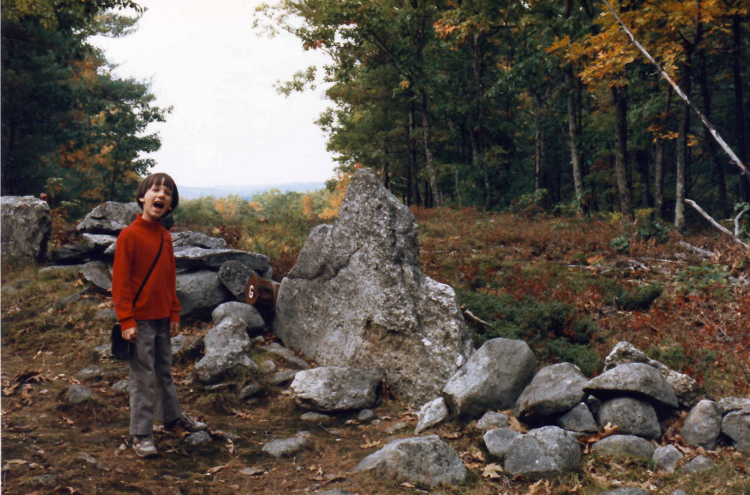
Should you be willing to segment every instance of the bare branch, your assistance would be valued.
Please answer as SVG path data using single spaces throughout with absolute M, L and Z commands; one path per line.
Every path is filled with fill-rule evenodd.
M 734 220 L 735 230 L 735 237 L 739 237 L 741 229 L 740 228 L 740 220 L 743 215 L 749 211 L 750 211 L 750 206 L 746 206 L 735 218 Z
M 721 231 L 726 234 L 730 236 L 737 242 L 741 244 L 744 248 L 748 249 L 748 245 L 740 240 L 738 236 L 734 235 L 731 231 L 724 227 L 715 220 L 709 215 L 699 206 L 693 201 L 689 199 L 685 199 L 685 203 L 689 204 L 695 209 L 714 226 Z

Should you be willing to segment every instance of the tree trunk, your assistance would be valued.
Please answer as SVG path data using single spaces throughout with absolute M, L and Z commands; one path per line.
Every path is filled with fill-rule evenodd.
M 540 189 L 542 187 L 541 182 L 541 172 L 544 153 L 544 137 L 542 129 L 542 113 L 541 107 L 537 109 L 535 121 L 536 125 L 535 138 L 535 159 L 534 182 L 534 187 L 535 191 Z
M 630 177 L 628 170 L 627 139 L 628 139 L 627 116 L 628 103 L 627 100 L 627 86 L 623 87 L 612 87 L 612 91 L 615 104 L 615 167 L 620 207 L 620 211 L 627 218 L 631 220 L 634 216 L 632 201 L 632 189 Z
M 441 199 L 438 187 L 436 174 L 431 147 L 431 138 L 429 117 L 428 108 L 428 99 L 425 88 L 421 88 L 420 94 L 421 98 L 423 131 L 425 152 L 425 160 L 429 175 L 429 183 L 431 191 L 432 201 L 434 207 L 441 207 Z
M 477 116 L 476 129 L 470 127 L 470 133 L 472 140 L 476 140 L 476 152 L 474 142 L 472 142 L 473 161 L 475 166 L 479 163 L 481 170 L 483 181 L 485 201 L 484 206 L 485 210 L 489 209 L 491 196 L 490 187 L 486 165 L 484 130 L 485 96 L 485 91 L 481 79 L 481 68 L 479 40 L 479 34 L 474 34 L 472 42 L 472 67 L 476 94 L 477 110 Z
M 657 136 L 655 145 L 656 149 L 654 176 L 654 201 L 656 213 L 659 218 L 663 218 L 664 214 L 663 197 L 664 173 L 665 155 L 665 140 Z M 665 113 L 669 115 L 671 104 L 671 100 L 673 91 L 671 86 L 667 85 L 667 96 Z
M 674 224 L 678 231 L 683 231 L 685 227 L 685 200 L 686 196 L 688 149 L 688 135 L 690 127 L 690 107 L 686 102 L 681 105 L 682 110 L 680 118 L 677 142 L 677 163 L 675 197 L 675 215 Z M 691 78 L 690 69 L 691 57 L 689 51 L 686 60 L 682 68 L 683 80 L 682 87 L 685 94 L 689 95 L 691 90 Z
M 578 81 L 574 75 L 572 67 L 567 67 L 568 91 L 568 118 L 569 140 L 571 159 L 572 172 L 573 176 L 578 215 L 583 214 L 583 175 L 580 154 L 578 147 L 578 142 L 580 134 L 580 129 L 577 118 L 579 102 L 577 97 Z
M 714 180 L 718 190 L 718 194 L 719 210 L 724 217 L 729 215 L 727 192 L 725 174 L 723 163 L 717 158 L 718 150 L 715 141 L 710 137 L 708 129 L 704 128 L 709 161 L 713 170 Z M 703 101 L 703 110 L 706 118 L 710 120 L 712 108 L 711 96 L 708 85 L 708 80 L 706 66 L 705 55 L 701 54 L 700 59 L 701 63 L 699 71 L 699 81 L 701 93 Z
M 418 167 L 416 143 L 415 120 L 415 106 L 413 102 L 410 101 L 408 126 L 409 126 L 408 132 L 409 162 L 409 176 L 411 180 L 408 185 L 409 190 L 411 191 L 410 195 L 414 203 L 419 207 L 422 203 L 420 195 L 418 179 Z
M 732 64 L 733 80 L 735 103 L 735 122 L 733 127 L 735 130 L 735 139 L 738 144 L 738 157 L 743 164 L 747 164 L 746 123 L 745 117 L 743 87 L 742 74 L 742 33 L 743 33 L 741 16 L 735 15 L 732 19 L 733 47 L 732 48 Z M 747 181 L 740 181 L 741 187 L 741 196 L 744 201 L 750 201 L 750 187 L 748 187 Z

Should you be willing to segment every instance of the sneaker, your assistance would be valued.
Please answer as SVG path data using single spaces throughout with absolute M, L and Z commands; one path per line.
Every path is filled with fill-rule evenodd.
M 149 435 L 145 436 L 138 436 L 134 437 L 133 446 L 135 453 L 140 457 L 147 458 L 157 456 L 158 454 L 156 447 L 153 440 L 152 436 Z
M 164 425 L 166 430 L 172 430 L 176 427 L 180 427 L 185 430 L 192 433 L 205 430 L 209 427 L 207 424 L 196 420 L 184 413 L 182 413 L 181 417 L 177 419 L 173 420 L 168 423 Z

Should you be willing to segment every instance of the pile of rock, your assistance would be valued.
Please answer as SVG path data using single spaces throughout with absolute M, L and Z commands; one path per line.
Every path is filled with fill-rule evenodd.
M 253 272 L 266 279 L 272 276 L 270 261 L 265 255 L 233 249 L 228 249 L 224 240 L 195 232 L 185 231 L 172 234 L 177 270 L 177 291 L 182 307 L 181 316 L 207 320 L 215 308 L 225 302 L 238 300 L 244 301 L 244 288 Z M 54 266 L 48 267 L 48 271 L 72 270 L 81 272 L 86 280 L 96 289 L 105 293 L 111 290 L 111 269 L 117 237 L 120 231 L 131 223 L 141 211 L 137 203 L 124 203 L 108 202 L 94 208 L 76 227 L 82 239 L 81 243 L 64 246 L 50 253 L 49 260 Z M 173 220 L 170 216 L 161 221 L 166 228 L 173 227 Z

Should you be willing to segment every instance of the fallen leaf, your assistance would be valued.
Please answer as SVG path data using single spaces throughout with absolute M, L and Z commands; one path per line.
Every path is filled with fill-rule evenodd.
M 235 409 L 231 409 L 232 414 L 241 419 L 244 420 L 250 419 L 251 417 L 249 414 L 239 411 Z
M 500 478 L 502 473 L 503 473 L 503 469 L 500 465 L 492 463 L 487 465 L 484 469 L 482 473 L 482 477 L 493 479 Z
M 403 482 L 405 483 L 401 483 L 400 487 L 401 486 L 408 488 L 415 488 L 415 485 L 412 484 L 407 482 Z
M 21 401 L 23 405 L 31 405 L 32 403 L 32 397 L 33 387 L 29 384 L 28 383 L 23 387 L 22 392 L 22 396 Z
M 66 423 L 70 425 L 74 425 L 76 423 L 70 419 L 66 417 L 62 417 L 62 418 Z
M 210 476 L 222 470 L 227 467 L 227 465 L 223 465 L 221 466 L 216 466 L 211 468 L 206 472 L 204 476 Z
M 362 444 L 358 446 L 362 449 L 369 449 L 381 445 L 381 441 L 369 441 L 369 440 Z
M 515 417 L 511 416 L 509 416 L 508 423 L 509 428 L 520 433 L 526 433 L 528 432 L 528 428 L 527 428 L 518 421 Z
M 240 474 L 248 476 L 257 476 L 265 474 L 267 472 L 262 469 L 250 467 L 246 467 L 239 471 Z

